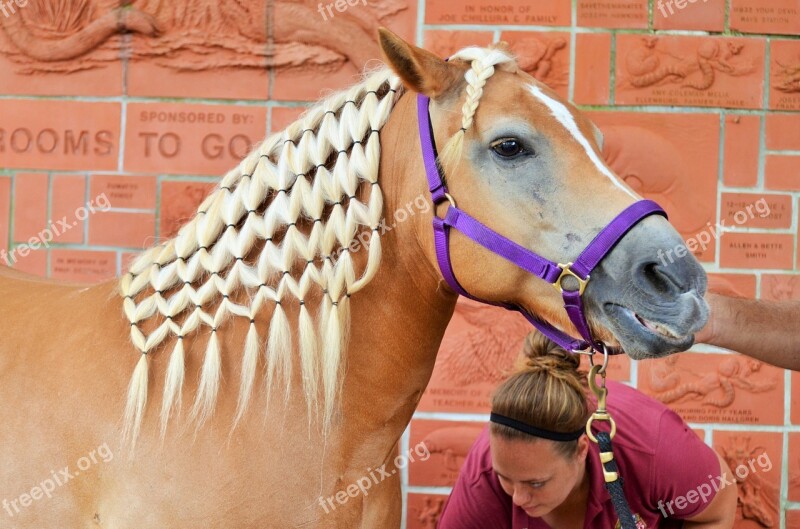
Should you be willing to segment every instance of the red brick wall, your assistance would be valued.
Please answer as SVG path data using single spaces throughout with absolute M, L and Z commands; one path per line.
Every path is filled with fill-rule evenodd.
M 665 205 L 676 227 L 688 239 L 700 239 L 724 221 L 723 235 L 693 249 L 711 274 L 714 287 L 741 295 L 775 299 L 800 298 L 797 270 L 798 201 L 800 189 L 800 0 L 710 0 L 706 1 L 570 0 L 370 0 L 369 8 L 357 3 L 323 20 L 314 1 L 308 0 L 299 19 L 322 35 L 333 35 L 357 18 L 384 25 L 444 56 L 465 45 L 505 40 L 521 55 L 523 67 L 586 110 L 605 132 L 607 159 L 632 187 Z M 357 71 L 343 54 L 376 51 L 375 38 L 344 31 L 350 41 L 325 40 L 312 47 L 284 35 L 286 2 L 180 0 L 207 9 L 212 18 L 233 4 L 249 6 L 241 21 L 259 21 L 245 37 L 227 27 L 199 28 L 163 13 L 127 15 L 132 33 L 115 35 L 63 60 L 47 62 L 9 36 L 19 20 L 37 22 L 30 3 L 17 12 L 0 15 L 0 88 L 0 250 L 13 251 L 14 267 L 63 280 L 96 281 L 120 273 L 132 252 L 174 232 L 217 179 L 268 132 L 282 129 L 324 90 L 350 85 Z M 800 376 L 749 363 L 744 357 L 698 347 L 695 351 L 664 361 L 638 364 L 619 358 L 612 367 L 613 376 L 663 400 L 681 413 L 707 442 L 725 453 L 768 454 L 775 467 L 756 483 L 764 509 L 759 519 L 739 519 L 736 527 L 800 527 Z M 428 462 L 415 461 L 402 474 L 407 502 L 405 528 L 430 528 L 467 449 L 486 417 L 488 395 L 517 351 L 526 325 L 497 310 L 462 304 L 444 343 L 430 387 L 402 444 L 408 449 L 423 440 L 439 447 Z M 48 248 L 28 248 L 50 224 L 54 237 Z M 769 216 L 741 214 L 762 198 L 769 206 Z M 689 383 L 703 382 L 705 394 L 680 397 Z M 162 37 L 149 35 L 147 23 L 153 17 Z M 93 20 L 105 15 L 99 7 L 88 10 Z M 98 197 L 107 197 L 112 208 L 98 207 Z M 32 31 L 41 40 L 59 35 Z M 722 389 L 734 379 L 732 395 Z

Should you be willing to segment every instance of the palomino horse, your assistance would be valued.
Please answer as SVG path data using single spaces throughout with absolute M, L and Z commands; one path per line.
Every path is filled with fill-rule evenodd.
M 284 131 L 268 138 L 220 183 L 176 237 L 144 252 L 120 281 L 85 287 L 38 281 L 10 271 L 2 273 L 0 383 L 0 491 L 2 527 L 43 528 L 398 528 L 401 507 L 395 448 L 429 380 L 439 345 L 458 298 L 438 269 L 431 223 L 436 210 L 413 205 L 430 202 L 417 133 L 417 91 L 431 97 L 432 130 L 442 152 L 450 193 L 462 209 L 510 239 L 553 260 L 573 257 L 620 212 L 639 199 L 600 160 L 599 133 L 582 114 L 518 68 L 504 48 L 467 48 L 446 62 L 383 31 L 380 40 L 390 67 L 371 72 L 359 85 L 325 99 Z M 584 297 L 594 336 L 639 358 L 660 356 L 688 348 L 706 317 L 704 271 L 690 255 L 663 269 L 655 255 L 682 244 L 679 235 L 662 216 L 648 216 L 629 231 L 593 273 Z M 567 331 L 573 331 L 553 287 L 455 232 L 448 247 L 453 269 L 464 289 L 486 301 L 519 305 Z

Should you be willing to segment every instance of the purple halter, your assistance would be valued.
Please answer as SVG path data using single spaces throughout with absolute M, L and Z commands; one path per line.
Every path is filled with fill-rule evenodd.
M 602 352 L 600 343 L 593 340 L 585 315 L 581 296 L 589 280 L 589 274 L 626 233 L 641 220 L 652 214 L 667 215 L 659 205 L 649 200 L 638 201 L 624 210 L 590 242 L 574 263 L 557 264 L 542 257 L 506 238 L 485 226 L 465 212 L 457 208 L 445 185 L 437 163 L 437 155 L 430 118 L 428 97 L 417 94 L 419 133 L 424 164 L 434 207 L 444 202 L 450 203 L 443 219 L 434 214 L 433 225 L 437 258 L 440 270 L 447 283 L 456 293 L 480 302 L 499 306 L 519 312 L 542 333 L 568 351 L 577 352 L 592 348 Z M 562 295 L 568 315 L 582 337 L 578 339 L 572 337 L 516 305 L 490 302 L 476 298 L 465 291 L 456 278 L 452 268 L 449 252 L 449 242 L 450 228 L 454 228 L 478 244 L 553 285 Z M 564 290 L 562 282 L 566 276 L 573 276 L 580 284 L 578 290 Z

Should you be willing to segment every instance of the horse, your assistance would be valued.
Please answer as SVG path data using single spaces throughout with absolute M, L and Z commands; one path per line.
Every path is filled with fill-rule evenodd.
M 444 210 L 432 206 L 417 131 L 419 94 L 430 98 L 431 129 L 452 202 L 504 236 L 551 259 L 572 258 L 620 212 L 640 198 L 601 161 L 601 134 L 581 112 L 520 69 L 506 46 L 468 47 L 446 61 L 381 29 L 379 42 L 386 61 L 349 89 L 329 95 L 283 131 L 268 137 L 222 179 L 176 236 L 140 253 L 120 279 L 89 286 L 40 281 L 6 269 L 0 275 L 0 513 L 4 527 L 137 528 L 399 528 L 401 520 L 400 469 L 416 455 L 398 453 L 397 445 L 430 378 L 438 350 L 458 297 L 439 270 L 431 224 Z M 635 358 L 659 357 L 689 348 L 707 316 L 705 273 L 691 254 L 665 266 L 655 255 L 682 246 L 682 239 L 665 218 L 652 214 L 629 229 L 592 273 L 583 297 L 593 336 Z M 514 304 L 568 332 L 576 331 L 552 286 L 455 231 L 448 245 L 453 272 L 468 293 L 488 302 Z

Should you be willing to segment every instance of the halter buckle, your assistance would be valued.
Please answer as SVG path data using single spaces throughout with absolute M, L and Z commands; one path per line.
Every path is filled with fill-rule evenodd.
M 579 295 L 583 295 L 585 289 L 591 277 L 587 276 L 585 280 L 575 273 L 570 267 L 574 264 L 570 262 L 565 264 L 559 263 L 558 266 L 561 270 L 561 273 L 557 279 L 552 285 L 559 293 L 563 293 L 565 290 L 561 282 L 568 276 L 574 277 L 578 282 L 579 286 L 578 291 Z

